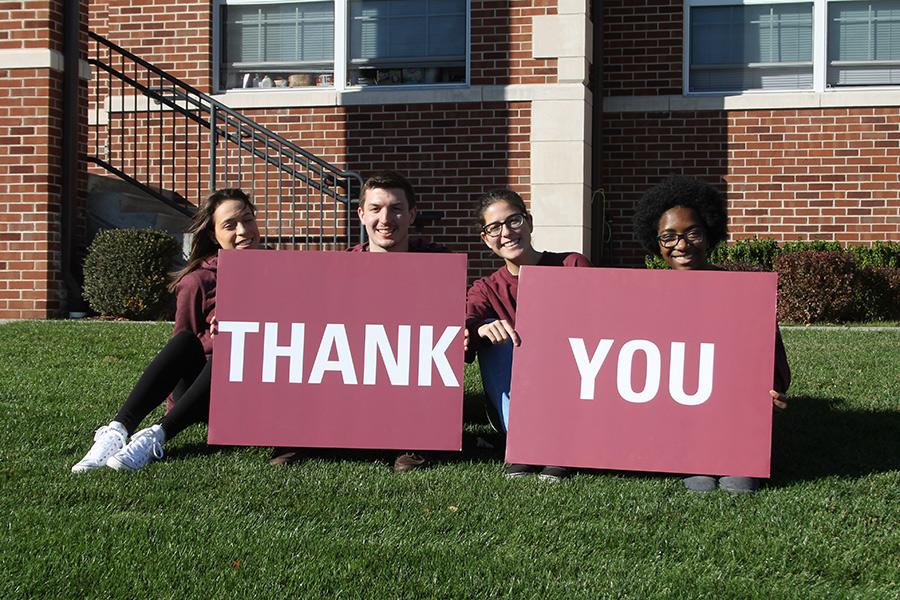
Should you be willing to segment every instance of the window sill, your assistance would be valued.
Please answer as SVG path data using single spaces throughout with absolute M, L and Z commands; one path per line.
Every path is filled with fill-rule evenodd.
M 900 106 L 900 87 L 880 87 L 876 89 L 870 88 L 854 88 L 832 89 L 822 92 L 809 91 L 749 92 L 729 95 L 723 94 L 699 94 L 656 96 L 613 96 L 604 98 L 604 112 L 668 112 L 714 110 L 802 109 L 814 109 L 819 108 Z
M 396 104 L 453 103 L 512 101 L 584 99 L 590 94 L 582 84 L 539 84 L 492 86 L 473 86 L 462 84 L 416 86 L 354 87 L 339 91 L 332 87 L 321 87 L 277 89 L 232 90 L 213 95 L 214 99 L 233 109 L 289 108 L 296 107 L 379 105 Z

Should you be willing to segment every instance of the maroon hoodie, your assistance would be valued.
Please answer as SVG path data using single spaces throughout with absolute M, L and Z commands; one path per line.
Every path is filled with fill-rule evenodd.
M 215 311 L 216 297 L 217 256 L 212 256 L 201 263 L 197 269 L 184 276 L 177 286 L 176 314 L 173 335 L 185 330 L 193 332 L 200 340 L 208 359 L 212 353 L 212 339 L 210 335 L 210 320 Z
M 507 320 L 514 328 L 517 300 L 518 276 L 512 275 L 504 265 L 494 273 L 475 281 L 467 292 L 467 309 L 466 326 L 469 331 L 469 350 L 466 354 L 466 362 L 472 362 L 475 357 L 475 351 L 485 342 L 477 334 L 478 327 L 487 319 Z M 586 257 L 578 253 L 565 253 L 543 252 L 537 266 L 589 267 L 593 266 Z
M 407 252 L 416 253 L 450 253 L 446 247 L 421 239 L 410 240 Z M 356 245 L 348 249 L 349 252 L 369 252 L 369 241 Z

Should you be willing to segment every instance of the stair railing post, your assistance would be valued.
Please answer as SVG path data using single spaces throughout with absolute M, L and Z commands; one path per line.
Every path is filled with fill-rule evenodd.
M 211 104 L 210 111 L 210 147 L 209 154 L 210 158 L 209 173 L 209 189 L 211 192 L 216 190 L 216 168 L 217 124 L 216 120 L 217 114 L 216 106 Z

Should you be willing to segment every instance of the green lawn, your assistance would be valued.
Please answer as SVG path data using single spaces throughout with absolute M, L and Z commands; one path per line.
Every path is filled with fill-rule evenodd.
M 427 471 L 394 476 L 384 460 L 365 455 L 324 456 L 284 469 L 266 465 L 267 450 L 206 448 L 204 428 L 193 427 L 171 443 L 167 459 L 130 476 L 106 469 L 74 477 L 68 470 L 89 447 L 93 429 L 109 420 L 146 363 L 169 336 L 169 324 L 35 322 L 0 325 L 0 430 L 2 434 L 0 598 L 228 598 L 633 598 L 898 598 L 900 583 L 900 331 L 784 331 L 795 377 L 790 410 L 776 418 L 774 476 L 768 488 L 753 496 L 692 495 L 673 477 L 584 473 L 554 487 L 534 480 L 510 481 L 502 479 L 499 459 L 487 450 L 473 449 L 477 434 L 488 431 L 482 423 L 467 424 L 465 443 L 471 452 Z M 480 393 L 476 371 L 466 374 L 469 407 Z

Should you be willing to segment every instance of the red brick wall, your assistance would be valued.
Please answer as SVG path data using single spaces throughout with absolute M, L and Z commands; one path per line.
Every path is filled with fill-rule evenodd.
M 45 48 L 62 49 L 62 1 L 56 0 L 0 1 L 0 49 Z
M 683 0 L 649 0 L 645 2 L 636 2 L 624 0 L 604 0 L 602 4 L 603 28 L 602 62 L 604 75 L 603 90 L 604 96 L 631 95 L 665 95 L 682 93 L 683 33 Z
M 96 0 L 91 8 L 98 11 L 98 25 L 102 26 L 105 17 L 107 31 L 99 33 L 118 45 L 203 91 L 208 91 L 212 82 L 212 3 L 208 0 L 148 0 L 138 3 L 128 0 L 106 0 L 105 4 Z
M 852 109 L 671 113 L 627 113 L 606 115 L 603 153 L 604 179 L 613 226 L 613 259 L 616 264 L 639 264 L 644 255 L 632 237 L 630 219 L 635 203 L 642 192 L 671 173 L 684 173 L 720 183 L 727 182 L 731 238 L 767 237 L 782 241 L 822 239 L 853 243 L 900 239 L 900 108 L 862 108 Z
M 557 59 L 536 59 L 532 57 L 532 17 L 539 15 L 556 15 L 556 0 L 513 0 L 509 1 L 471 0 L 471 83 L 475 85 L 540 84 L 557 82 Z
M 0 193 L 4 197 L 3 210 L 0 214 L 0 318 L 43 318 L 61 309 L 62 289 L 60 270 L 59 206 L 61 177 L 58 148 L 61 142 L 61 112 L 62 80 L 60 74 L 44 69 L 0 70 Z

